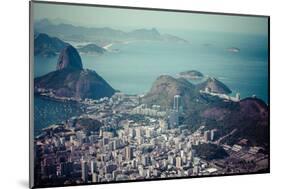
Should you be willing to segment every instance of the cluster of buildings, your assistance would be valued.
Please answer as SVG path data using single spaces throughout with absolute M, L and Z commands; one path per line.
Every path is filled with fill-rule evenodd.
M 148 106 L 144 104 L 142 104 L 138 106 L 131 111 L 131 114 L 137 114 L 149 116 L 156 117 L 165 117 L 166 115 L 166 111 L 161 111 L 161 109 L 159 105 L 154 105 L 150 108 L 146 107 Z
M 224 100 L 236 102 L 239 102 L 240 100 L 240 93 L 236 93 L 235 97 L 227 95 L 228 94 L 216 93 L 211 91 L 210 88 L 206 87 L 205 90 L 200 90 L 200 93 L 209 95 L 218 97 Z
M 82 100 L 81 98 L 73 97 L 67 97 L 57 96 L 54 91 L 53 89 L 37 88 L 36 86 L 34 89 L 35 94 L 40 94 L 40 96 L 53 99 L 53 100 L 64 101 L 68 101 L 81 102 Z
M 213 130 L 208 130 L 204 132 L 204 139 L 206 142 L 211 141 L 215 141 L 216 138 L 217 140 L 217 129 L 211 129 Z
M 124 129 L 118 130 L 116 135 L 111 132 L 102 131 L 88 135 L 82 130 L 77 131 L 70 126 L 62 125 L 58 125 L 45 130 L 46 134 L 37 139 L 36 148 L 37 157 L 41 160 L 40 165 L 39 173 L 42 180 L 60 180 L 61 178 L 78 183 L 105 182 L 127 180 L 131 180 L 189 176 L 206 175 L 216 172 L 214 171 L 208 171 L 212 167 L 205 161 L 196 156 L 196 151 L 191 147 L 197 138 L 187 137 L 177 129 L 169 129 L 166 121 L 161 120 L 155 123 L 151 122 L 150 126 L 139 125 L 134 122 L 128 122 L 124 124 Z
M 179 127 L 179 117 L 182 113 L 181 98 L 179 95 L 174 96 L 174 101 L 172 109 L 165 112 L 161 111 L 161 107 L 157 106 L 150 108 L 140 104 L 137 96 L 129 96 L 121 94 L 117 94 L 111 98 L 106 98 L 95 101 L 87 99 L 84 103 L 88 105 L 88 112 L 84 115 L 77 118 L 73 118 L 64 123 L 51 126 L 43 130 L 42 134 L 35 139 L 35 173 L 40 184 L 52 185 L 52 183 L 60 184 L 89 183 L 118 181 L 131 180 L 139 180 L 159 178 L 183 177 L 203 175 L 224 174 L 225 169 L 200 158 L 193 146 L 205 143 L 213 143 L 218 138 L 216 129 L 210 130 L 205 130 L 203 125 L 196 131 L 192 133 L 186 129 Z M 77 119 L 91 119 L 98 120 L 102 125 L 99 130 L 92 130 L 84 129 L 83 125 L 77 126 Z

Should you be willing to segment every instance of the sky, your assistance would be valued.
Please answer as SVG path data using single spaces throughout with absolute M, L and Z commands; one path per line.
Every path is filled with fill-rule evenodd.
M 243 33 L 247 34 L 266 35 L 268 31 L 267 24 L 267 17 L 261 17 L 237 16 L 191 13 L 144 10 L 125 9 L 117 8 L 110 8 L 86 6 L 80 6 L 56 4 L 50 4 L 35 2 L 33 2 L 33 12 L 34 20 L 46 19 L 61 21 L 78 26 L 93 27 L 108 27 L 126 30 L 144 28 L 149 29 L 149 28 L 182 30 L 193 30 L 222 32 Z

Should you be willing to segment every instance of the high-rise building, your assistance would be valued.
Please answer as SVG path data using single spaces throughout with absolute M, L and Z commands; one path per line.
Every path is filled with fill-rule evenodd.
M 236 100 L 239 101 L 240 101 L 240 93 L 236 93 Z
M 182 164 L 182 160 L 181 157 L 176 157 L 176 166 L 177 168 L 181 168 Z
M 133 148 L 129 146 L 128 145 L 125 149 L 125 156 L 126 160 L 132 160 L 133 158 Z
M 181 158 L 185 157 L 185 153 L 184 150 L 181 150 L 180 153 Z
M 211 131 L 211 136 L 210 137 L 211 141 L 214 141 L 215 140 L 217 136 L 216 137 L 217 131 L 218 130 L 214 129 L 212 130 Z
M 160 119 L 159 122 L 160 127 L 164 130 L 168 129 L 168 125 L 166 120 L 162 119 Z
M 135 129 L 136 133 L 136 137 L 138 138 L 142 137 L 142 131 L 141 127 L 139 127 Z
M 65 162 L 60 164 L 61 175 L 70 176 L 72 174 L 73 170 L 73 162 Z
M 96 173 L 92 173 L 92 182 L 98 182 L 98 174 Z
M 148 166 L 149 165 L 151 161 L 150 162 L 150 157 L 146 155 L 144 156 L 142 156 L 142 163 L 144 166 Z
M 142 137 L 138 138 L 137 137 L 137 141 L 138 145 L 139 145 L 143 144 L 144 140 L 144 138 Z
M 173 110 L 172 110 L 169 115 L 169 127 L 170 129 L 174 128 L 179 125 L 179 113 L 177 111 Z
M 188 158 L 187 159 L 192 161 L 194 157 L 195 151 L 193 148 L 192 150 L 190 150 L 188 154 Z
M 81 169 L 82 167 L 81 175 L 82 173 L 81 177 L 84 182 L 88 182 L 88 168 L 87 161 L 83 160 L 81 162 Z
M 211 140 L 211 132 L 208 130 L 204 132 L 204 139 L 206 142 Z
M 103 130 L 101 129 L 100 128 L 99 137 L 103 137 Z
M 115 139 L 113 142 L 113 150 L 115 150 L 119 148 L 120 146 L 120 142 L 121 144 L 120 139 Z
M 102 141 L 103 141 L 103 146 L 108 144 L 109 142 L 109 138 L 104 137 Z
M 196 175 L 198 175 L 200 168 L 199 170 L 199 166 L 194 166 L 193 170 L 193 174 Z
M 133 138 L 136 136 L 136 132 L 134 128 L 129 128 L 129 135 L 132 139 Z
M 178 112 L 179 112 L 181 103 L 181 99 L 180 95 L 175 95 L 174 97 L 173 110 L 177 111 Z
M 175 165 L 176 161 L 174 157 L 175 156 L 168 156 L 168 158 L 169 164 L 174 165 Z
M 140 166 L 138 167 L 139 175 L 143 177 L 145 176 L 145 171 L 143 167 L 144 166 Z
M 136 168 L 137 166 L 137 160 L 135 159 L 134 158 L 131 162 L 131 164 L 132 168 Z
M 107 164 L 105 167 L 105 173 L 108 174 L 112 174 L 113 171 L 117 169 L 117 165 L 113 164 Z
M 93 160 L 91 160 L 90 164 L 91 174 L 92 174 L 97 171 L 97 165 L 95 161 Z
M 145 134 L 147 138 L 150 138 L 152 134 L 152 130 L 150 128 L 146 128 L 145 130 Z

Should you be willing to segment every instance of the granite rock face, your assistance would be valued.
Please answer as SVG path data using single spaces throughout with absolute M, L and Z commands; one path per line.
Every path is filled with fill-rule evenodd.
M 81 58 L 79 54 L 75 48 L 71 46 L 66 46 L 61 52 L 57 64 L 57 70 L 49 73 L 43 76 L 35 78 L 34 83 L 35 93 L 40 93 L 40 91 L 48 91 L 57 97 L 65 97 L 79 99 L 83 99 L 87 98 L 98 99 L 105 97 L 111 97 L 116 91 L 99 75 L 94 71 L 86 69 L 83 69 Z
M 73 46 L 69 45 L 62 49 L 62 50 L 59 56 L 57 64 L 57 70 L 68 69 L 82 70 L 83 68 L 83 67 L 82 63 L 81 58 L 78 52 Z

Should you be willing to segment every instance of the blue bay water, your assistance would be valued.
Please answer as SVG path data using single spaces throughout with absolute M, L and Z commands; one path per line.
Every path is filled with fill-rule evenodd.
M 141 41 L 124 44 L 113 44 L 112 48 L 120 51 L 116 53 L 112 52 L 108 52 L 102 55 L 90 56 L 92 55 L 81 55 L 84 68 L 95 70 L 102 77 L 114 88 L 128 94 L 143 94 L 149 91 L 153 83 L 157 77 L 163 74 L 167 74 L 173 76 L 180 72 L 188 70 L 197 70 L 201 72 L 206 76 L 211 76 L 217 78 L 224 83 L 233 91 L 233 96 L 236 92 L 240 93 L 242 98 L 248 97 L 254 95 L 268 103 L 268 49 L 267 36 L 258 36 L 241 34 L 223 33 L 190 32 L 178 31 L 174 31 L 173 34 L 188 40 L 188 44 L 181 43 Z M 66 107 L 63 103 L 53 102 L 35 97 L 35 128 L 41 129 L 51 124 L 61 121 L 81 112 L 76 110 L 78 106 L 72 105 Z M 58 57 L 48 58 L 43 58 L 35 57 L 35 77 L 40 76 L 55 70 Z M 239 48 L 241 52 L 235 53 L 227 51 L 227 48 Z M 50 114 L 54 109 L 56 113 Z
M 268 66 L 267 37 L 263 36 L 258 36 L 224 33 L 213 33 L 187 32 L 183 34 L 187 40 L 192 37 L 189 44 L 162 42 L 135 42 L 127 44 L 114 44 L 111 48 L 120 49 L 119 53 L 112 53 L 108 52 L 102 55 L 93 56 L 89 55 L 81 55 L 84 68 L 95 70 L 100 75 L 114 88 L 129 94 L 142 94 L 147 92 L 151 87 L 153 82 L 159 75 L 166 74 L 174 76 L 180 72 L 193 69 L 200 71 L 206 76 L 211 76 L 216 77 L 228 86 L 234 93 L 239 92 L 243 98 L 254 95 L 268 102 Z M 54 70 L 56 66 L 57 57 L 48 59 L 40 58 L 36 58 L 35 63 L 35 76 L 42 75 Z M 234 53 L 226 50 L 232 47 L 240 48 L 240 52 Z
M 34 131 L 35 135 L 37 135 L 40 133 L 41 129 L 46 127 L 52 124 L 59 123 L 60 123 L 68 119 L 73 116 L 77 116 L 83 113 L 85 109 L 78 104 L 73 102 L 71 103 L 66 103 L 50 100 L 37 96 L 35 96 L 34 99 L 34 105 L 35 103 L 34 110 L 34 126 L 35 124 Z

